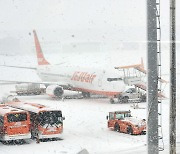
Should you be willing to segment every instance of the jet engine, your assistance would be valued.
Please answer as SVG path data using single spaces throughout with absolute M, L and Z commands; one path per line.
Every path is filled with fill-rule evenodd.
M 61 97 L 64 93 L 63 87 L 62 87 L 58 85 L 49 85 L 46 89 L 46 94 L 47 94 L 52 97 Z
M 0 97 L 0 103 L 3 103 L 15 101 L 19 100 L 15 97 L 16 96 L 9 93 L 5 93 L 1 95 L 3 96 Z

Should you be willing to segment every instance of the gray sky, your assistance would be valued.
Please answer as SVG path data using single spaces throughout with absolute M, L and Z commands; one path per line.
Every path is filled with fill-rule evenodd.
M 86 42 L 110 42 L 133 41 L 146 41 L 146 0 L 38 0 L 34 1 L 30 0 L 0 0 L 0 42 L 8 38 L 14 38 L 14 42 L 19 41 L 19 48 L 30 50 L 32 50 L 33 37 L 29 34 L 34 29 L 36 29 L 41 41 L 47 46 L 54 46 L 55 43 L 58 49 L 60 47 L 60 43 L 79 42 L 79 41 Z M 162 39 L 166 41 L 169 40 L 169 0 L 161 0 L 161 13 Z M 177 15 L 180 14 L 180 9 L 177 9 Z M 176 6 L 180 6 L 178 1 Z M 176 23 L 179 27 L 179 22 Z
M 145 25 L 144 21 L 145 17 L 145 0 L 84 0 L 40 0 L 36 1 L 22 0 L 0 0 L 1 14 L 1 29 L 6 30 L 13 29 L 17 30 L 26 29 L 31 29 L 35 28 L 40 29 L 62 29 L 66 28 L 70 29 L 93 28 L 107 28 L 119 26 L 127 26 L 132 24 L 135 26 L 143 26 Z

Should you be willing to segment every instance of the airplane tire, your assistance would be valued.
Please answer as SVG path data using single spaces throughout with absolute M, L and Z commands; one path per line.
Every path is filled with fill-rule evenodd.
M 113 104 L 115 103 L 113 98 L 110 98 L 110 103 Z
M 83 97 L 86 98 L 90 98 L 90 93 L 86 92 L 82 92 Z

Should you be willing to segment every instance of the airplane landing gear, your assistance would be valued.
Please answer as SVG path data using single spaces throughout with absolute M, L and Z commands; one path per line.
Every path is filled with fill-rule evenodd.
M 115 103 L 114 98 L 110 98 L 110 103 L 113 104 Z
M 83 98 L 90 98 L 90 93 L 88 92 L 82 92 Z

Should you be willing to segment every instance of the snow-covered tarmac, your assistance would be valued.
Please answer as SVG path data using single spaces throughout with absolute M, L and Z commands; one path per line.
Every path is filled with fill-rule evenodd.
M 13 154 L 14 152 L 22 154 L 40 154 L 38 153 L 49 154 L 51 153 L 56 154 L 73 154 L 77 153 L 83 149 L 87 149 L 90 154 L 117 154 L 121 153 L 126 154 L 130 154 L 136 152 L 144 154 L 147 148 L 146 144 L 146 135 L 131 135 L 115 132 L 107 128 L 107 123 L 106 116 L 109 111 L 122 110 L 131 110 L 133 116 L 136 116 L 142 118 L 146 118 L 146 103 L 140 103 L 139 106 L 142 109 L 133 109 L 132 104 L 110 104 L 108 98 L 84 99 L 74 99 L 56 100 L 44 95 L 39 96 L 19 96 L 18 98 L 25 101 L 30 102 L 34 102 L 54 107 L 62 110 L 63 114 L 66 118 L 64 122 L 64 131 L 62 135 L 62 140 L 54 141 L 42 142 L 39 144 L 32 140 L 27 141 L 26 144 L 20 145 L 5 145 L 0 143 L 1 148 L 0 149 L 1 154 Z M 162 107 L 163 121 L 162 125 L 163 127 L 163 135 L 164 139 L 165 149 L 162 153 L 168 153 L 169 126 L 168 122 L 169 116 L 169 101 L 163 101 Z M 3 87 L 3 91 L 7 91 L 13 89 L 13 85 L 2 85 L 1 88 Z M 177 153 L 179 150 L 179 143 L 180 131 L 177 130 Z M 180 115 L 178 112 L 177 114 L 177 120 Z M 179 108 L 179 104 L 177 104 L 177 108 Z M 179 124 L 177 122 L 177 129 Z
M 139 106 L 143 109 L 133 109 L 131 103 L 127 104 L 110 104 L 108 98 L 90 99 L 75 99 L 55 100 L 45 95 L 40 96 L 19 96 L 19 99 L 29 102 L 35 102 L 44 104 L 58 108 L 62 110 L 63 114 L 66 118 L 64 122 L 64 130 L 61 140 L 56 141 L 42 142 L 38 144 L 33 140 L 26 141 L 26 144 L 20 145 L 5 145 L 0 142 L 0 154 L 12 154 L 16 153 L 21 154 L 41 154 L 39 153 L 48 154 L 75 154 L 83 149 L 87 149 L 90 154 L 130 154 L 135 153 L 142 154 L 147 153 L 147 148 L 146 135 L 131 135 L 115 132 L 107 128 L 107 123 L 106 116 L 109 111 L 122 110 L 132 110 L 132 115 L 141 118 L 146 118 L 146 103 L 140 103 Z M 25 70 L 13 68 L 8 68 L 1 66 L 1 79 L 12 80 L 27 81 L 36 81 L 40 79 L 37 76 L 35 71 L 31 70 Z M 162 118 L 163 138 L 164 146 L 165 150 L 159 153 L 165 154 L 169 154 L 169 99 L 163 101 L 162 106 Z M 36 61 L 30 57 L 14 56 L 10 57 L 4 56 L 0 56 L 1 64 L 8 64 L 8 62 L 13 65 L 18 65 L 35 66 Z M 144 55 L 144 52 L 139 52 L 137 56 L 128 57 L 120 61 L 115 60 L 110 62 L 116 62 L 116 64 L 108 63 L 113 66 L 118 66 L 128 64 L 126 60 L 128 58 L 132 59 L 131 64 L 139 62 L 141 55 Z M 180 119 L 180 113 L 177 112 L 177 154 L 180 153 L 180 124 L 178 119 Z M 89 57 L 84 57 L 80 63 L 78 63 L 77 59 L 69 59 L 66 64 L 72 64 L 85 65 L 89 64 Z M 14 85 L 0 85 L 0 95 L 3 95 L 3 93 L 14 90 Z M 95 67 L 99 67 L 104 66 L 102 57 L 97 56 L 91 64 Z M 177 111 L 180 107 L 179 101 L 180 97 L 180 84 L 178 80 L 179 74 L 177 77 Z M 169 91 L 168 84 L 165 90 L 167 97 L 169 97 L 168 91 Z M 58 60 L 59 61 L 64 62 L 64 59 Z M 165 67 L 168 74 L 168 67 Z M 120 59 L 117 55 L 116 59 Z M 166 65 L 168 59 L 164 59 L 166 61 Z M 168 76 L 164 78 L 168 80 Z M 159 145 L 163 144 L 160 141 Z M 106 55 L 110 58 L 114 59 L 113 58 Z M 76 55 L 77 57 L 81 55 Z M 93 56 L 91 59 L 95 58 Z M 135 62 L 132 60 L 136 60 Z

